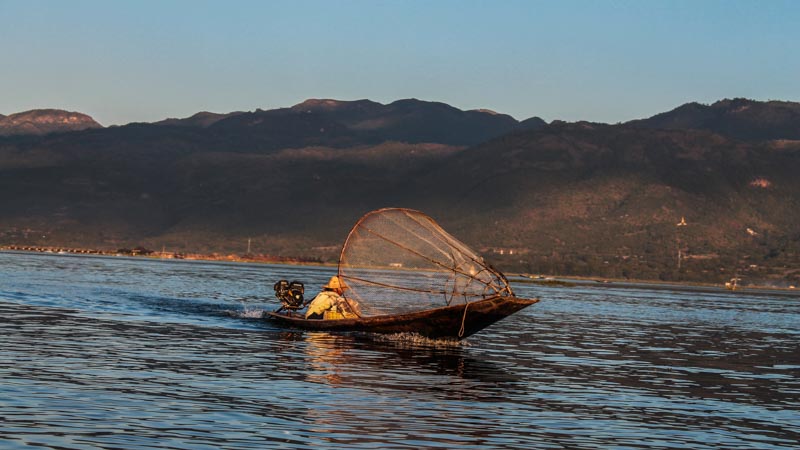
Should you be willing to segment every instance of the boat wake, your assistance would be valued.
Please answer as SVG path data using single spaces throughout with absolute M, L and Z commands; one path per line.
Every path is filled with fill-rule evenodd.
M 241 310 L 226 310 L 225 313 L 231 317 L 245 319 L 261 319 L 266 311 L 260 308 L 251 308 L 243 303 Z
M 437 339 L 426 337 L 416 333 L 410 332 L 401 332 L 403 333 L 383 334 L 370 334 L 373 340 L 377 342 L 390 343 L 397 346 L 420 347 L 447 348 L 459 348 L 468 347 L 469 343 L 465 340 L 441 338 Z

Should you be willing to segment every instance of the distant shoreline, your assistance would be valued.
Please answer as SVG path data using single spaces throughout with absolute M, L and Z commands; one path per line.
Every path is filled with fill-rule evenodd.
M 746 292 L 753 293 L 760 291 L 795 293 L 800 296 L 800 290 L 792 286 L 784 287 L 761 285 L 754 284 L 740 287 L 736 290 L 726 289 L 723 284 L 686 281 L 671 281 L 636 279 L 622 279 L 599 277 L 563 275 L 550 275 L 546 276 L 522 273 L 508 273 L 507 276 L 514 282 L 522 284 L 533 284 L 546 287 L 575 287 L 582 286 L 620 288 L 630 288 L 645 287 L 658 290 L 674 289 L 691 290 L 697 289 L 706 290 L 719 290 L 723 292 Z M 304 258 L 263 255 L 205 254 L 185 253 L 176 258 L 172 252 L 154 252 L 147 254 L 131 254 L 93 249 L 71 249 L 52 247 L 13 246 L 0 246 L 0 252 L 82 256 L 94 256 L 139 258 L 164 261 L 195 261 L 268 264 L 279 264 L 303 266 L 336 267 L 337 263 L 327 263 Z
M 5 245 L 0 247 L 0 251 L 7 252 L 71 255 L 84 255 L 133 257 L 163 260 L 189 260 L 257 263 L 274 264 L 331 265 L 315 258 L 291 257 L 257 254 L 247 255 L 225 254 L 213 253 L 209 254 L 195 253 L 144 251 L 140 251 L 136 249 L 124 251 L 110 251 L 94 249 L 55 247 Z
M 731 293 L 745 292 L 750 293 L 755 293 L 759 291 L 782 292 L 800 296 L 800 289 L 791 286 L 787 287 L 773 286 L 754 284 L 739 287 L 735 290 L 727 289 L 723 284 L 689 281 L 671 281 L 636 279 L 624 279 L 563 275 L 555 275 L 544 278 L 533 278 L 532 274 L 508 274 L 509 278 L 518 277 L 523 279 L 513 279 L 513 281 L 522 284 L 530 284 L 548 287 L 579 287 L 620 288 L 633 289 L 643 287 L 654 290 L 669 290 L 673 289 L 688 290 L 717 291 Z

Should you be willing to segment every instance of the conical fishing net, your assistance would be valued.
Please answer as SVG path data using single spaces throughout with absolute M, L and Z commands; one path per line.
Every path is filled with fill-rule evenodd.
M 445 231 L 428 216 L 420 212 L 408 209 L 390 208 L 367 213 L 352 229 L 342 250 L 339 266 L 339 275 L 349 287 L 344 294 L 348 300 L 357 302 L 363 317 L 390 314 L 400 314 L 472 302 L 495 296 L 513 295 L 510 286 L 503 275 L 489 266 L 477 253 Z

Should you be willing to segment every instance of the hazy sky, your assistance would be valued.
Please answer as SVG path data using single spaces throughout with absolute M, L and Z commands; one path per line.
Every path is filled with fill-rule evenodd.
M 488 108 L 523 119 L 536 115 L 548 120 L 558 119 L 614 122 L 649 116 L 692 100 L 709 103 L 722 98 L 739 97 L 800 101 L 800 1 L 446 1 L 440 0 L 410 1 L 54 1 L 0 0 L 0 113 L 7 114 L 37 108 L 51 107 L 86 112 L 105 125 L 188 116 L 200 110 L 219 112 L 287 107 L 308 98 L 370 99 L 384 103 L 410 97 L 449 103 L 463 109 Z

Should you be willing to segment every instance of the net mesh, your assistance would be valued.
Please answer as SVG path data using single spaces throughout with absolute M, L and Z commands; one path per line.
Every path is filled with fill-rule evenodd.
M 348 286 L 344 296 L 350 301 L 357 301 L 363 316 L 406 313 L 457 304 L 463 304 L 498 295 L 514 295 L 504 276 L 489 266 L 477 253 L 445 231 L 428 216 L 420 212 L 408 209 L 390 208 L 367 213 L 352 229 L 342 250 L 339 266 L 339 275 Z

